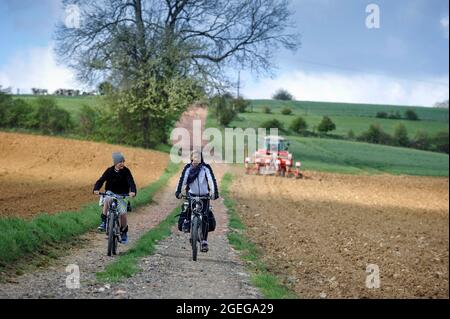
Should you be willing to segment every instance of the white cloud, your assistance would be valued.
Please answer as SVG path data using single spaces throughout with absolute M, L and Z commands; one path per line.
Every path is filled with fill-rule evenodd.
M 346 75 L 334 73 L 311 73 L 300 71 L 293 71 L 289 73 L 285 73 L 274 79 L 264 79 L 257 81 L 247 78 L 243 81 L 244 86 L 242 91 L 245 97 L 265 99 L 270 98 L 275 91 L 280 88 L 287 89 L 298 100 L 359 103 L 431 106 L 436 102 L 449 99 L 449 87 L 440 83 L 448 83 L 448 76 L 443 78 L 426 78 L 422 82 L 398 79 L 380 75 Z
M 440 23 L 443 29 L 444 29 L 445 35 L 446 38 L 449 39 L 449 16 L 445 17 L 440 20 Z
M 437 83 L 448 83 L 449 77 L 437 78 L 423 78 L 424 82 L 410 81 L 378 75 L 367 75 L 363 74 L 349 75 L 334 73 L 320 73 L 297 71 L 293 70 L 282 74 L 274 79 L 262 79 L 258 81 L 244 75 L 242 93 L 248 98 L 269 98 L 279 88 L 284 88 L 291 92 L 298 100 L 363 103 L 372 103 L 432 106 L 435 102 L 449 99 L 449 87 Z M 72 72 L 67 68 L 56 63 L 54 57 L 52 46 L 44 47 L 36 47 L 17 53 L 5 64 L 0 67 L 0 84 L 4 87 L 12 86 L 15 93 L 18 87 L 22 93 L 29 93 L 32 87 L 46 88 L 51 92 L 59 88 L 84 88 L 75 79 Z
M 4 87 L 13 87 L 15 93 L 18 87 L 22 93 L 30 93 L 32 87 L 44 88 L 52 92 L 59 88 L 83 88 L 76 80 L 72 72 L 66 67 L 57 64 L 54 57 L 52 45 L 45 47 L 36 47 L 17 52 L 4 64 L 0 66 L 0 84 Z

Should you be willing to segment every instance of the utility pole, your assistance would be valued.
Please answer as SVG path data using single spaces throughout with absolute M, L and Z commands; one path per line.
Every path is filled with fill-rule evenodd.
M 237 90 L 237 98 L 241 97 L 240 96 L 240 70 L 238 71 L 238 75 Z

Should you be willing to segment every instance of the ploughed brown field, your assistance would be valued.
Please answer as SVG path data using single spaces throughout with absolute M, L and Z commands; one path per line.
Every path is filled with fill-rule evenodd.
M 158 179 L 169 162 L 169 155 L 159 152 L 100 143 L 73 140 L 60 138 L 0 132 L 0 217 L 17 216 L 29 218 L 41 212 L 53 213 L 66 210 L 76 210 L 88 202 L 98 200 L 92 193 L 93 185 L 107 167 L 112 166 L 112 151 L 122 151 L 125 157 L 125 165 L 131 169 L 138 188 L 145 186 Z
M 439 178 L 383 175 L 373 176 L 361 176 L 308 172 L 309 179 L 296 180 L 270 176 L 245 175 L 239 172 L 232 186 L 231 194 L 237 205 L 238 212 L 247 228 L 247 234 L 262 250 L 265 261 L 272 272 L 279 274 L 290 287 L 302 298 L 449 298 L 448 272 L 449 260 L 449 199 L 448 178 Z M 370 263 L 379 266 L 380 288 L 366 288 L 367 267 Z

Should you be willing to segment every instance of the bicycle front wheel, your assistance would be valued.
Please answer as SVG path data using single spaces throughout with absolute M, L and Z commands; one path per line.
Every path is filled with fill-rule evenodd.
M 195 216 L 192 221 L 191 232 L 192 253 L 193 262 L 197 260 L 198 245 L 199 237 L 199 226 L 200 228 L 199 218 Z
M 110 256 L 113 254 L 115 255 L 117 252 L 117 239 L 115 226 L 116 222 L 114 219 L 114 217 L 113 213 L 109 213 L 110 217 L 108 219 L 108 240 L 107 255 Z

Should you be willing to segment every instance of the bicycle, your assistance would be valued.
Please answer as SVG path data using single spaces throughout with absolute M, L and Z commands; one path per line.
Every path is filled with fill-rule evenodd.
M 207 206 L 207 209 L 203 210 L 203 204 L 202 200 L 206 199 L 209 207 L 209 202 L 211 198 L 210 196 L 197 196 L 183 195 L 180 197 L 185 199 L 190 200 L 191 219 L 190 226 L 190 232 L 191 236 L 190 241 L 192 248 L 192 257 L 193 261 L 197 261 L 198 248 L 197 244 L 202 242 L 204 237 L 203 235 L 202 226 L 203 218 L 206 218 L 206 230 L 209 227 L 208 222 L 208 216 L 206 215 L 209 209 Z M 201 213 L 204 211 L 206 213 Z
M 119 205 L 118 201 L 128 198 L 130 196 L 127 194 L 115 194 L 109 191 L 105 193 L 99 193 L 99 196 L 104 196 L 102 197 L 108 196 L 114 198 L 111 202 L 107 216 L 106 223 L 106 230 L 108 242 L 107 249 L 107 255 L 109 256 L 117 254 L 117 249 L 118 243 L 121 243 L 120 222 L 118 206 Z

